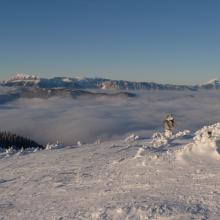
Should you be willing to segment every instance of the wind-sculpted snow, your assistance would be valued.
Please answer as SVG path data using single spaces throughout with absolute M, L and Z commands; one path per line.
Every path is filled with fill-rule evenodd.
M 206 126 L 196 132 L 192 143 L 187 144 L 181 151 L 177 153 L 177 156 L 179 160 L 188 160 L 186 159 L 194 160 L 198 160 L 198 158 L 203 158 L 203 161 L 208 160 L 216 161 L 214 160 L 220 161 L 220 123 L 215 124 L 210 126 Z
M 210 137 L 204 138 L 208 131 L 212 131 L 213 137 L 216 142 L 216 149 L 219 145 L 218 140 L 220 136 L 220 124 L 215 124 L 201 129 L 195 133 L 188 131 L 180 131 L 176 133 L 165 143 L 155 145 L 156 140 L 161 139 L 161 135 L 156 135 L 152 138 L 142 138 L 133 134 L 122 140 L 91 144 L 85 144 L 70 146 L 62 146 L 58 143 L 50 146 L 45 150 L 26 153 L 22 152 L 3 156 L 0 160 L 0 218 L 8 220 L 33 219 L 61 219 L 104 220 L 108 219 L 121 220 L 127 219 L 138 220 L 142 219 L 159 220 L 189 220 L 193 219 L 206 220 L 218 220 L 220 215 L 220 188 L 219 184 L 220 178 L 219 161 L 209 155 L 191 152 L 190 157 L 184 158 L 184 162 L 178 158 L 180 152 L 184 152 L 192 144 L 206 144 L 206 148 L 213 148 L 209 141 Z M 142 153 L 137 157 L 138 150 L 142 148 Z

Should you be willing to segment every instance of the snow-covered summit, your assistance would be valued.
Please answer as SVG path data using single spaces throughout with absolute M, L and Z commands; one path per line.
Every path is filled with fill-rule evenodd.
M 17 73 L 17 74 L 9 79 L 9 81 L 19 81 L 34 80 L 39 80 L 39 76 L 38 78 L 37 76 L 24 73 Z
M 202 88 L 208 88 L 219 89 L 220 87 L 220 78 L 216 78 L 216 79 L 209 80 L 209 81 L 201 85 Z
M 214 78 L 216 79 L 212 79 L 205 83 L 205 84 L 209 84 L 220 83 L 220 78 Z
M 11 86 L 9 87 L 18 86 L 34 86 L 38 85 L 38 84 L 41 80 L 40 78 L 34 75 L 32 75 L 24 73 L 17 73 L 16 75 L 11 77 L 7 80 L 0 82 L 0 85 L 5 86 Z

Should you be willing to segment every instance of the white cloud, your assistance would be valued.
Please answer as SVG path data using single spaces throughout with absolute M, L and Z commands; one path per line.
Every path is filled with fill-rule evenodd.
M 41 143 L 54 142 L 58 140 L 66 144 L 72 144 L 79 140 L 85 142 L 93 142 L 100 139 L 118 138 L 132 132 L 136 132 L 140 135 L 149 136 L 156 130 L 162 130 L 162 121 L 167 113 L 172 112 L 176 119 L 176 129 L 187 129 L 194 130 L 204 125 L 220 121 L 220 101 L 219 103 L 220 93 L 217 91 L 191 92 L 145 91 L 147 92 L 139 93 L 139 97 L 133 98 L 118 97 L 110 98 L 104 97 L 89 99 L 52 98 L 48 100 L 40 99 L 23 99 L 0 106 L 0 114 L 1 130 L 9 130 L 32 138 Z

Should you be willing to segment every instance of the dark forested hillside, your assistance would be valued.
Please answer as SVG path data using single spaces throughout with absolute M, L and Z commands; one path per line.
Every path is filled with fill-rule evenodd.
M 0 148 L 7 149 L 11 147 L 12 147 L 17 150 L 21 149 L 32 148 L 38 148 L 42 149 L 45 147 L 41 145 L 34 141 L 24 137 L 8 132 L 4 131 L 5 132 L 0 132 Z

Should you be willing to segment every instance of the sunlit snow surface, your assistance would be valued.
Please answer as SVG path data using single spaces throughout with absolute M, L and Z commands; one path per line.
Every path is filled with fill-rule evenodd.
M 220 163 L 219 154 L 220 124 L 215 124 L 198 131 L 194 134 L 189 131 L 183 131 L 175 134 L 165 142 L 162 135 L 154 135 L 154 138 L 144 139 L 132 134 L 124 140 L 112 141 L 87 145 L 81 144 L 74 146 L 65 147 L 58 144 L 48 146 L 48 150 L 1 153 L 0 166 L 0 219 L 60 219 L 96 219 L 133 220 L 155 219 L 164 220 L 171 219 L 175 220 L 198 219 L 214 219 L 219 220 L 220 216 Z M 207 131 L 212 131 L 212 137 L 207 137 Z

